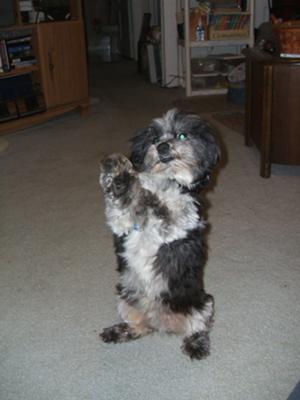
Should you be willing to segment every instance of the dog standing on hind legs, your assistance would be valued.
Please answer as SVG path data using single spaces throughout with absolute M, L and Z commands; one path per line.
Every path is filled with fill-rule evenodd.
M 117 285 L 118 311 L 123 321 L 105 329 L 100 335 L 104 342 L 118 343 L 135 339 L 154 331 L 180 334 L 184 336 L 182 350 L 193 359 L 201 359 L 208 356 L 210 350 L 209 331 L 213 323 L 214 303 L 213 297 L 205 292 L 203 282 L 203 269 L 206 261 L 205 226 L 202 205 L 198 197 L 199 192 L 209 183 L 211 171 L 219 161 L 219 148 L 212 129 L 209 124 L 196 115 L 172 109 L 161 118 L 154 119 L 148 127 L 139 131 L 132 141 L 131 155 L 129 159 L 121 154 L 113 154 L 103 160 L 101 164 L 100 183 L 104 192 L 106 218 L 113 235 L 118 264 L 119 281 Z

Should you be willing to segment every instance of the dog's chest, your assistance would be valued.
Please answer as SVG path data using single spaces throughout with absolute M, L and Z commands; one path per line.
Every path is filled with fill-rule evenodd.
M 138 275 L 139 281 L 143 283 L 144 288 L 156 294 L 157 291 L 163 290 L 164 283 L 154 267 L 156 256 L 159 249 L 163 244 L 173 242 L 171 241 L 182 239 L 186 236 L 189 230 L 196 228 L 200 224 L 197 209 L 192 198 L 188 195 L 179 194 L 179 190 L 172 189 L 154 193 L 158 198 L 168 211 L 168 217 L 158 215 L 152 210 L 148 210 L 146 219 L 141 226 L 132 220 L 133 227 L 131 231 L 127 236 L 124 242 L 124 251 L 123 256 L 126 260 L 129 269 L 134 275 Z

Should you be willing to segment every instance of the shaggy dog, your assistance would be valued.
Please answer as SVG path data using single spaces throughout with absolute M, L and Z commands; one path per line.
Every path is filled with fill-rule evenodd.
M 100 182 L 104 192 L 107 222 L 113 233 L 116 253 L 118 261 L 119 282 L 117 286 L 118 302 L 118 311 L 123 321 L 103 330 L 101 336 L 103 341 L 116 343 L 135 339 L 153 331 L 159 331 L 184 335 L 182 350 L 193 359 L 203 359 L 210 353 L 209 331 L 213 322 L 214 304 L 213 297 L 205 292 L 203 282 L 203 270 L 206 259 L 205 228 L 202 205 L 197 196 L 199 191 L 208 183 L 212 169 L 217 164 L 219 157 L 219 149 L 209 124 L 196 115 L 185 113 L 174 109 L 169 111 L 161 118 L 154 119 L 150 126 L 138 132 L 133 139 L 130 160 L 121 154 L 113 154 L 102 161 L 101 165 Z

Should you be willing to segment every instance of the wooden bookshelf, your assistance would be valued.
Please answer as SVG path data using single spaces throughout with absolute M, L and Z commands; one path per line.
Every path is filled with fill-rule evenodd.
M 0 135 L 26 128 L 72 110 L 78 110 L 84 113 L 89 105 L 84 23 L 82 17 L 81 0 L 69 0 L 70 15 L 68 19 L 49 22 L 26 23 L 20 9 L 20 4 L 18 0 L 9 0 L 13 3 L 14 19 L 14 24 L 10 26 L 0 27 L 0 38 L 8 41 L 12 38 L 16 38 L 26 35 L 30 36 L 33 54 L 35 58 L 31 65 L 21 65 L 27 61 L 20 62 L 16 67 L 0 73 L 0 83 L 14 82 L 19 86 L 20 77 L 25 76 L 30 77 L 34 90 L 37 86 L 39 90 L 37 98 L 43 104 L 31 112 L 20 114 L 15 118 L 10 120 L 2 115 L 2 121 L 0 116 Z M 5 106 L 5 96 L 0 101 Z M 18 86 L 13 89 L 18 92 Z M 6 101 L 11 104 L 12 100 Z M 19 99 L 15 99 L 16 104 Z

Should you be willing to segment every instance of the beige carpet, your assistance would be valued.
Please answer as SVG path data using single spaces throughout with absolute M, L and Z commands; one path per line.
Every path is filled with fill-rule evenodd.
M 187 111 L 191 111 L 199 114 L 203 114 L 221 112 L 228 112 L 239 111 L 244 110 L 242 106 L 231 103 L 227 101 L 226 95 L 218 95 L 216 96 L 193 96 L 188 98 L 184 97 L 177 99 L 173 102 L 174 106 Z
M 0 137 L 0 154 L 4 152 L 8 147 L 9 144 L 8 141 Z
M 244 135 L 245 123 L 245 115 L 243 112 L 235 111 L 233 112 L 223 112 L 213 113 L 212 116 L 213 119 L 220 123 L 227 128 L 228 128 L 243 135 Z
M 151 118 L 159 116 L 184 94 L 182 90 L 159 88 L 136 75 L 136 66 L 130 62 L 107 64 L 94 63 L 90 76 L 91 95 L 100 99 L 86 119 L 72 113 L 37 127 L 6 137 L 9 145 L 0 158 L 0 400 L 271 400 L 285 400 L 299 379 L 300 351 L 300 271 L 299 267 L 300 251 L 300 199 L 299 169 L 275 168 L 270 180 L 259 177 L 259 159 L 255 149 L 245 147 L 243 137 L 216 121 L 228 153 L 227 165 L 219 171 L 215 187 L 207 196 L 211 206 L 208 211 L 211 228 L 209 238 L 209 257 L 205 274 L 207 291 L 214 294 L 216 302 L 215 324 L 211 335 L 212 347 L 211 357 L 201 362 L 192 362 L 180 352 L 181 339 L 175 336 L 152 335 L 127 344 L 111 346 L 98 341 L 99 331 L 117 319 L 115 303 L 116 265 L 110 230 L 105 225 L 102 195 L 98 184 L 99 160 L 104 154 L 116 151 L 128 152 L 128 140 L 134 131 L 146 125 Z M 215 107 L 210 112 L 227 111 Z M 203 104 L 207 104 L 213 101 L 205 98 Z

